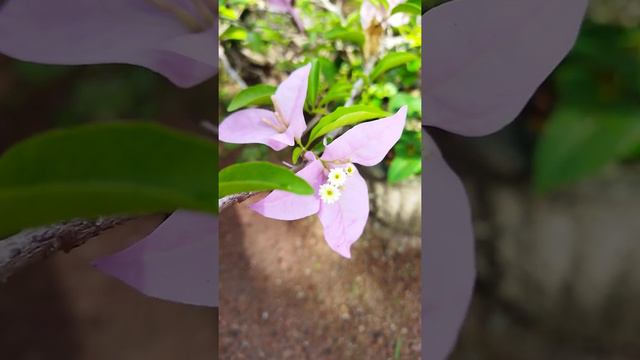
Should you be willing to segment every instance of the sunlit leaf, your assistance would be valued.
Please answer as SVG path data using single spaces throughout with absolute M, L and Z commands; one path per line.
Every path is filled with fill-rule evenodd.
M 225 18 L 231 20 L 238 20 L 239 16 L 239 15 L 235 10 L 225 6 L 220 6 L 219 9 L 219 13 L 220 17 Z
M 236 193 L 275 190 L 282 190 L 304 195 L 309 195 L 313 193 L 312 187 L 303 179 L 296 175 L 288 169 L 268 162 L 249 162 L 231 165 L 221 170 L 218 177 L 219 183 L 219 196 L 221 197 Z
M 243 28 L 235 26 L 231 26 L 220 35 L 220 39 L 223 40 L 246 40 L 247 38 L 247 31 Z
M 315 140 L 332 131 L 345 126 L 354 125 L 364 121 L 381 118 L 390 115 L 390 114 L 376 107 L 361 105 L 355 105 L 357 106 L 344 107 L 340 107 L 335 111 L 321 118 L 317 125 L 312 130 L 308 142 L 309 145 Z

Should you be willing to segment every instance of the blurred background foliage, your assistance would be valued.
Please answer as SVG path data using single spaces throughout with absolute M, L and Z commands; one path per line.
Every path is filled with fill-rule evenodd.
M 131 66 L 113 65 L 67 66 L 44 65 L 19 61 L 7 58 L 0 58 L 0 96 L 2 100 L 0 130 L 0 148 L 4 149 L 24 137 L 29 131 L 71 126 L 98 121 L 129 120 L 146 120 L 168 122 L 179 127 L 197 131 L 194 125 L 205 119 L 212 119 L 214 114 L 212 105 L 216 91 L 215 80 L 208 81 L 192 89 L 178 89 L 161 76 L 145 69 Z

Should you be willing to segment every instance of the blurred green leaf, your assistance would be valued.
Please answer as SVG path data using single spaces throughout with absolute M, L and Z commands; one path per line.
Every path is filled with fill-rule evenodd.
M 221 170 L 218 177 L 219 181 L 219 195 L 220 197 L 243 192 L 278 190 L 288 191 L 296 194 L 307 195 L 313 194 L 313 188 L 303 179 L 299 177 L 286 168 L 267 162 L 248 162 L 229 166 Z
M 322 106 L 326 105 L 332 102 L 332 101 L 341 100 L 342 104 L 350 96 L 352 85 L 349 81 L 337 81 L 322 98 L 319 105 Z
M 411 15 L 417 15 L 417 16 L 421 15 L 422 11 L 421 6 L 413 3 L 402 3 L 393 8 L 392 12 L 391 13 L 392 15 L 398 13 L 405 13 Z
M 377 63 L 371 73 L 370 78 L 372 81 L 381 75 L 393 68 L 406 64 L 419 58 L 418 56 L 412 53 L 404 52 L 394 52 L 388 54 L 379 61 Z
M 219 13 L 220 17 L 230 20 L 238 20 L 239 16 L 239 14 L 234 9 L 224 6 L 219 6 Z
M 416 96 L 406 93 L 399 93 L 392 97 L 389 102 L 389 111 L 395 112 L 399 110 L 403 105 L 407 105 L 408 109 L 408 116 L 420 119 L 421 117 L 421 105 L 422 99 L 420 96 Z
M 388 172 L 388 183 L 396 183 L 406 179 L 421 172 L 422 159 L 419 157 L 410 157 L 396 156 L 391 162 Z
M 179 133 L 163 127 L 146 123 L 108 123 L 52 131 L 36 136 L 16 145 L 0 157 L 0 234 L 6 235 L 23 229 L 75 218 L 89 218 L 117 214 L 138 214 L 173 211 L 180 208 L 197 210 L 215 213 L 217 209 L 215 203 L 217 196 L 217 146 L 212 142 L 196 137 Z
M 231 26 L 220 35 L 220 39 L 224 41 L 229 40 L 237 40 L 241 41 L 247 39 L 247 32 L 244 28 L 235 26 Z
M 355 105 L 357 106 L 344 107 L 340 107 L 333 112 L 321 118 L 317 125 L 312 130 L 307 145 L 311 144 L 315 140 L 332 131 L 345 126 L 354 125 L 364 121 L 385 117 L 390 115 L 390 114 L 376 107 L 361 105 Z
M 301 154 L 303 149 L 299 147 L 295 147 L 292 153 L 292 164 L 296 165 Z
M 596 111 L 570 107 L 562 107 L 554 113 L 550 119 L 536 148 L 534 162 L 534 187 L 541 192 L 548 191 L 563 185 L 577 181 L 596 173 L 605 166 L 629 154 L 640 141 L 640 112 L 636 110 L 614 109 Z
M 417 131 L 404 131 L 402 134 L 400 139 L 393 148 L 395 155 L 401 157 L 421 157 L 422 141 L 421 132 Z
M 324 37 L 328 40 L 340 40 L 357 44 L 357 45 L 362 46 L 364 42 L 364 34 L 360 31 L 356 31 L 350 30 L 343 28 L 337 28 L 327 32 Z
M 319 88 L 320 80 L 320 70 L 321 66 L 318 59 L 313 59 L 311 63 L 311 67 L 309 75 L 307 96 L 306 101 L 310 108 L 314 109 L 316 105 Z
M 12 64 L 17 75 L 21 78 L 35 84 L 44 84 L 59 79 L 68 74 L 74 68 L 70 66 L 48 65 L 38 64 L 20 61 L 14 61 Z
M 111 119 L 127 117 L 134 112 L 138 117 L 151 118 L 158 112 L 158 104 L 149 101 L 149 95 L 153 94 L 158 84 L 158 75 L 143 69 L 133 68 L 122 74 L 115 75 L 111 73 L 99 73 L 95 75 L 85 77 L 70 90 L 69 97 L 62 111 L 56 114 L 56 124 L 61 126 L 78 125 L 82 122 L 111 120 Z
M 333 62 L 328 59 L 323 57 L 319 57 L 318 60 L 320 64 L 321 71 L 325 82 L 330 85 L 334 84 L 337 74 L 337 70 Z
M 271 103 L 271 96 L 276 92 L 276 87 L 271 85 L 263 84 L 252 86 L 242 90 L 233 98 L 227 109 L 228 113 L 241 108 L 253 105 L 265 105 Z

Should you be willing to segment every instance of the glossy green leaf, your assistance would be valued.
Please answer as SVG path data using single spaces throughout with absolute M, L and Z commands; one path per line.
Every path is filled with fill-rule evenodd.
M 248 162 L 229 166 L 221 170 L 218 177 L 219 183 L 219 196 L 221 197 L 236 193 L 260 191 L 281 190 L 303 195 L 311 195 L 313 191 L 312 187 L 303 179 L 296 175 L 288 169 L 268 162 Z
M 217 193 L 217 145 L 207 140 L 176 132 L 164 127 L 147 123 L 108 123 L 51 131 L 31 138 L 13 147 L 0 157 L 0 234 L 5 235 L 23 229 L 76 218 L 89 218 L 106 215 L 121 214 L 137 214 L 172 211 L 180 208 L 197 210 L 215 213 Z
M 417 16 L 421 15 L 422 11 L 421 6 L 417 5 L 414 3 L 403 3 L 393 8 L 393 9 L 391 13 L 392 15 L 398 13 L 405 13 L 411 15 L 417 15 Z
M 640 141 L 640 112 L 615 109 L 606 112 L 588 111 L 578 108 L 565 107 L 557 111 L 552 115 L 536 149 L 534 161 L 534 186 L 539 191 L 547 191 L 572 182 L 578 181 L 597 172 L 607 165 L 629 154 Z
M 233 98 L 227 109 L 230 112 L 252 105 L 265 105 L 271 103 L 271 96 L 275 93 L 276 89 L 273 85 L 261 84 L 245 88 Z
M 333 112 L 321 118 L 317 125 L 312 130 L 308 142 L 309 145 L 315 140 L 332 131 L 345 126 L 354 125 L 364 121 L 385 117 L 390 115 L 390 114 L 376 107 L 361 105 L 355 105 L 357 106 L 344 107 L 340 107 Z
M 410 157 L 396 156 L 391 162 L 388 172 L 388 183 L 396 183 L 404 180 L 408 178 L 421 172 L 422 159 L 419 157 Z
M 319 62 L 317 59 L 313 59 L 311 63 L 311 67 L 309 75 L 307 94 L 306 101 L 309 106 L 313 109 L 317 102 L 318 93 L 319 89 L 320 81 L 320 69 L 321 67 Z
M 390 53 L 381 59 L 375 66 L 370 75 L 370 79 L 374 80 L 381 75 L 390 70 L 394 68 L 408 63 L 417 59 L 418 59 L 418 56 L 412 53 L 404 52 L 393 52 L 395 53 Z

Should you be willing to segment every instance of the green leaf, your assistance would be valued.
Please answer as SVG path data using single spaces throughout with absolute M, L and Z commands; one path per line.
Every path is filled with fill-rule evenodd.
M 0 157 L 0 234 L 8 234 L 24 229 L 76 218 L 89 218 L 117 214 L 139 214 L 172 211 L 181 208 L 215 213 L 217 209 L 215 201 L 217 197 L 217 146 L 212 142 L 148 123 L 105 123 L 48 132 L 31 138 L 13 147 Z
M 241 108 L 253 105 L 263 105 L 271 103 L 271 96 L 275 93 L 276 89 L 273 85 L 261 84 L 245 88 L 233 98 L 227 109 L 227 111 L 231 112 Z
M 413 95 L 406 93 L 398 93 L 398 94 L 389 99 L 389 109 L 394 112 L 398 111 L 402 106 L 407 105 L 408 109 L 408 115 L 411 117 L 421 118 L 421 107 L 422 97 Z
M 379 76 L 392 69 L 418 59 L 418 56 L 412 53 L 404 52 L 394 52 L 387 55 L 378 62 L 371 73 L 370 78 L 371 80 L 375 80 Z
M 421 6 L 417 5 L 413 3 L 405 3 L 401 4 L 397 5 L 399 6 L 394 7 L 391 13 L 392 15 L 398 13 L 404 13 L 412 15 L 421 15 L 422 11 Z
M 240 41 L 248 39 L 247 38 L 247 32 L 244 28 L 235 26 L 231 26 L 220 35 L 220 39 L 223 40 L 236 40 Z
M 311 144 L 313 141 L 334 130 L 345 126 L 354 125 L 364 121 L 385 117 L 390 115 L 390 114 L 376 107 L 361 105 L 355 105 L 357 106 L 344 107 L 340 107 L 333 112 L 321 118 L 316 126 L 312 129 L 307 145 Z
M 376 7 L 382 7 L 386 10 L 389 6 L 389 4 L 387 0 L 369 0 L 373 6 L 374 5 Z
M 239 19 L 239 15 L 235 10 L 225 6 L 220 6 L 219 9 L 219 13 L 220 17 L 225 18 L 229 20 L 237 20 Z
M 328 59 L 324 57 L 319 57 L 318 60 L 320 64 L 320 69 L 322 73 L 324 80 L 327 84 L 332 85 L 335 81 L 337 73 L 337 70 L 333 62 Z
M 357 44 L 357 45 L 362 46 L 364 42 L 364 35 L 359 31 L 353 31 L 343 28 L 337 28 L 327 32 L 324 37 L 328 40 L 340 40 Z
M 326 105 L 333 101 L 341 100 L 343 101 L 349 97 L 351 92 L 352 86 L 351 82 L 344 81 L 339 81 L 332 85 L 328 92 L 324 95 L 319 105 L 322 106 Z
M 421 172 L 422 159 L 419 157 L 410 157 L 396 156 L 391 162 L 388 172 L 388 183 L 396 183 L 406 179 Z
M 628 154 L 640 141 L 640 112 L 618 109 L 605 112 L 565 107 L 553 113 L 536 149 L 534 160 L 534 187 L 540 192 L 548 191 L 563 185 L 578 181 L 597 172 L 607 165 L 618 160 Z
M 319 60 L 315 59 L 310 63 L 312 64 L 309 75 L 307 96 L 306 99 L 307 104 L 313 109 L 316 106 L 320 80 L 320 65 Z
M 313 188 L 303 179 L 292 173 L 289 169 L 266 162 L 248 162 L 229 166 L 221 170 L 219 174 L 219 196 L 222 197 L 227 195 L 245 192 L 276 190 L 283 190 L 302 195 L 309 195 L 313 194 Z
M 299 147 L 295 147 L 292 153 L 292 163 L 295 165 L 298 161 L 303 149 Z

